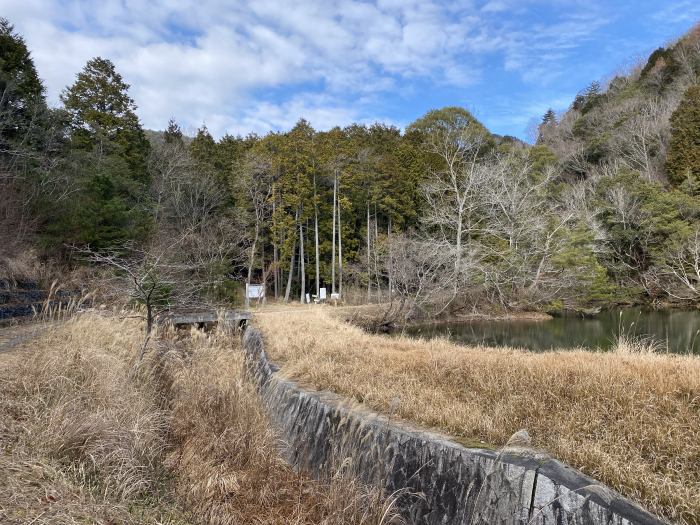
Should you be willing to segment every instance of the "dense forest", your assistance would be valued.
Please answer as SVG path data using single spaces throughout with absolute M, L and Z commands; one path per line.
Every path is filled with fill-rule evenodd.
M 448 107 L 431 111 L 402 130 L 379 123 L 316 131 L 302 118 L 290 131 L 214 139 L 204 125 L 190 138 L 171 120 L 164 131 L 143 130 L 127 85 L 108 58 L 92 58 L 62 94 L 60 107 L 48 107 L 42 81 L 25 42 L 8 20 L 0 20 L 0 263 L 9 269 L 12 260 L 30 254 L 69 270 L 93 261 L 148 282 L 163 302 L 173 301 L 180 283 L 191 283 L 189 297 L 239 301 L 243 283 L 266 283 L 268 297 L 297 301 L 323 287 L 347 300 L 389 302 L 404 314 L 478 308 L 585 310 L 622 302 L 697 303 L 700 299 L 700 25 L 677 41 L 654 52 L 647 61 L 603 84 L 594 81 L 559 115 L 550 110 L 543 117 L 535 144 L 493 134 L 464 108 Z

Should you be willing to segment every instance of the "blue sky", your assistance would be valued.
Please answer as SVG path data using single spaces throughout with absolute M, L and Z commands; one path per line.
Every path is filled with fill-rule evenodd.
M 679 36 L 700 19 L 700 2 L 688 0 L 655 1 L 491 0 L 386 0 L 362 1 L 304 0 L 290 1 L 176 0 L 0 0 L 0 15 L 9 18 L 28 43 L 53 104 L 89 58 L 98 55 L 112 59 L 131 87 L 144 126 L 161 130 L 172 116 L 191 132 L 204 122 L 216 136 L 288 129 L 302 116 L 319 130 L 355 122 L 381 121 L 403 127 L 430 109 L 454 104 L 468 108 L 494 132 L 528 138 L 528 131 L 548 107 L 565 110 L 577 92 L 592 82 L 629 68 L 656 48 Z

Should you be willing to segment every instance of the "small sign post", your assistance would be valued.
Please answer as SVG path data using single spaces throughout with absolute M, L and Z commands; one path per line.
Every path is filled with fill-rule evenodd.
M 245 296 L 246 306 L 249 306 L 250 302 L 250 299 L 257 299 L 258 303 L 265 298 L 265 289 L 264 285 L 260 284 L 254 284 L 246 283 L 246 292 Z

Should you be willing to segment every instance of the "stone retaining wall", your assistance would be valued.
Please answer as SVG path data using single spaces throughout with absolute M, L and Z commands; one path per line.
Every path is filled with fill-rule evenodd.
M 12 280 L 0 277 L 0 325 L 24 317 L 28 317 L 42 311 L 43 306 L 49 306 L 53 308 L 66 305 L 76 293 L 66 290 L 59 290 L 54 292 L 47 304 L 48 292 L 39 288 L 37 282 L 25 280 Z
M 249 326 L 243 337 L 247 371 L 256 383 L 273 423 L 279 430 L 286 443 L 285 454 L 292 465 L 320 479 L 328 478 L 349 463 L 355 475 L 368 484 L 381 487 L 388 493 L 399 493 L 399 506 L 410 523 L 423 525 L 452 524 L 490 525 L 499 524 L 663 525 L 660 520 L 601 484 L 564 464 L 525 448 L 513 448 L 499 452 L 463 447 L 438 434 L 413 428 L 353 405 L 337 395 L 303 389 L 293 382 L 280 377 L 275 366 L 268 361 L 260 332 Z

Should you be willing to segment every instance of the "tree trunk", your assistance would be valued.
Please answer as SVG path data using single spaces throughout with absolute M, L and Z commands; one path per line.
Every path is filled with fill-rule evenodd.
M 150 339 L 154 323 L 154 319 L 153 306 L 148 302 L 146 303 L 147 319 L 146 332 L 143 344 L 140 351 L 139 356 L 139 362 L 142 361 L 146 351 L 147 345 Z
M 250 285 L 252 277 L 252 271 L 254 263 L 255 255 L 259 233 L 259 222 L 256 217 L 254 233 L 254 238 L 251 247 L 247 276 L 247 284 Z M 247 308 L 249 304 L 249 300 L 247 292 L 246 294 L 245 303 Z
M 338 294 L 342 300 L 343 268 L 342 243 L 341 213 L 341 209 L 339 195 L 338 196 L 338 207 L 337 211 L 338 227 L 338 252 L 339 262 L 338 260 L 339 268 L 339 276 L 338 274 L 339 282 Z
M 261 276 L 261 283 L 263 287 L 264 294 L 262 298 L 258 297 L 258 303 L 262 302 L 266 304 L 267 294 L 267 281 L 270 274 L 266 274 L 265 265 L 265 244 L 264 239 L 260 241 L 260 246 Z
M 299 224 L 300 246 L 300 252 L 299 256 L 300 264 L 300 277 L 301 293 L 300 291 L 301 302 L 304 303 L 305 302 L 306 288 L 306 284 L 305 263 L 304 256 L 305 258 L 304 245 L 304 237 L 302 221 L 300 219 Z
M 455 298 L 458 292 L 459 284 L 459 276 L 461 269 L 462 245 L 463 216 L 461 210 L 460 210 L 458 214 L 458 219 L 456 239 L 456 247 L 455 270 L 454 285 L 453 294 Z
M 271 235 L 272 239 L 273 247 L 273 269 L 274 273 L 273 277 L 274 283 L 274 295 L 276 301 L 279 297 L 279 266 L 278 253 L 276 233 L 276 228 L 274 228 L 274 218 L 273 220 L 273 226 Z M 272 207 L 273 218 L 275 217 L 276 201 L 274 190 L 274 186 L 273 184 Z
M 285 298 L 284 299 L 285 303 L 289 301 L 290 294 L 292 281 L 294 272 L 294 264 L 296 245 L 296 239 L 294 239 L 291 252 L 291 259 L 290 266 L 285 294 Z M 299 211 L 297 210 L 295 217 L 295 227 L 297 221 L 299 217 Z
M 336 294 L 336 217 L 337 195 L 337 171 L 334 174 L 333 196 L 332 227 L 332 270 L 331 274 L 332 284 L 331 292 Z
M 291 254 L 290 262 L 290 266 L 285 293 L 284 300 L 285 303 L 289 301 L 290 294 L 292 281 L 294 270 L 295 255 L 296 245 L 296 239 L 293 243 Z
M 147 316 L 146 337 L 150 337 L 152 330 L 154 322 L 153 307 L 150 303 L 146 305 L 147 312 Z
M 316 291 L 316 295 L 317 299 L 320 299 L 320 270 L 319 266 L 320 262 L 319 249 L 319 241 L 318 218 L 318 208 L 316 190 L 316 178 L 314 174 L 314 210 L 315 214 L 314 218 L 315 242 L 315 265 Z
M 278 255 L 276 242 L 273 246 L 273 268 L 274 296 L 276 301 L 279 297 L 279 282 Z
M 378 269 L 378 254 L 377 250 L 378 234 L 378 221 L 377 206 L 375 201 L 374 208 L 374 228 L 375 232 L 374 239 L 374 266 L 375 276 L 377 287 L 377 297 L 379 302 L 381 302 L 381 290 L 380 275 Z
M 391 229 L 392 223 L 391 216 L 390 214 L 388 218 L 387 235 L 387 241 L 388 255 L 387 259 L 388 261 L 387 266 L 388 274 L 389 296 L 389 300 L 391 301 L 393 297 L 393 267 L 392 254 L 391 233 Z
M 367 260 L 367 276 L 368 280 L 367 289 L 367 303 L 370 303 L 371 299 L 371 282 L 372 282 L 370 270 L 371 265 L 370 252 L 370 205 L 368 200 L 367 202 L 367 209 L 366 218 L 367 222 L 366 227 L 366 238 Z

